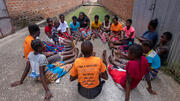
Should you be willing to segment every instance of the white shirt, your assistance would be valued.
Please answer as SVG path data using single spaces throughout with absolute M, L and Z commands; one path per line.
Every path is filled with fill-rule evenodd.
M 66 30 L 68 27 L 68 25 L 66 21 L 65 20 L 63 24 L 60 20 L 60 24 L 58 28 L 57 27 L 58 32 L 60 29 L 62 33 L 63 31 L 63 33 L 67 31 Z
M 38 77 L 40 73 L 39 70 L 40 66 L 45 66 L 49 63 L 48 62 L 45 55 L 41 54 L 39 54 L 35 55 L 34 52 L 30 52 L 28 56 L 28 61 L 30 61 L 30 64 L 32 69 L 32 73 L 29 75 L 33 78 L 37 78 Z

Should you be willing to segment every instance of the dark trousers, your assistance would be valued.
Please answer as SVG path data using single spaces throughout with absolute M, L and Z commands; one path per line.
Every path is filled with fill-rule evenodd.
M 102 81 L 100 81 L 100 83 L 97 87 L 93 88 L 86 88 L 80 85 L 80 83 L 78 83 L 78 90 L 79 94 L 83 96 L 84 97 L 88 98 L 89 99 L 93 99 L 98 96 L 101 92 L 104 82 Z

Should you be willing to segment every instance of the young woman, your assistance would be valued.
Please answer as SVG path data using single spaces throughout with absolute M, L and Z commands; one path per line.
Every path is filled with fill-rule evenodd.
M 57 30 L 60 24 L 58 20 L 55 20 L 54 23 L 54 25 L 52 29 L 52 38 L 55 44 L 58 45 L 59 45 L 59 35 L 57 34 L 59 34 L 58 30 Z
M 160 57 L 161 61 L 161 63 L 163 66 L 166 62 L 166 61 L 169 51 L 170 47 L 169 49 L 168 43 L 171 41 L 172 35 L 170 32 L 165 32 L 161 35 L 159 45 L 158 43 L 155 47 L 155 50 Z
M 47 18 L 47 20 L 46 20 L 48 25 L 46 26 L 45 27 L 45 33 L 47 37 L 47 41 L 49 42 L 53 42 L 52 35 L 52 31 L 53 23 L 53 19 L 51 18 Z
M 142 42 L 146 40 L 148 40 L 152 41 L 153 45 L 153 47 L 156 45 L 158 37 L 158 33 L 157 33 L 156 29 L 158 25 L 158 21 L 156 18 L 155 20 L 151 20 L 149 23 L 148 27 L 148 31 L 146 31 L 140 38 L 136 38 L 141 42 Z
M 102 23 L 101 29 L 102 33 L 101 38 L 103 41 L 104 42 L 106 42 L 109 36 L 110 32 L 111 22 L 109 21 L 110 17 L 109 15 L 106 15 L 103 22 Z
M 33 47 L 34 52 L 30 52 L 28 56 L 28 60 L 26 64 L 26 67 L 24 71 L 20 81 L 17 81 L 11 84 L 12 87 L 19 86 L 17 85 L 23 84 L 23 82 L 25 79 L 30 70 L 30 68 L 32 69 L 32 73 L 30 75 L 32 78 L 37 79 L 39 77 L 40 77 L 43 87 L 46 93 L 45 96 L 45 100 L 47 100 L 51 98 L 52 96 L 52 95 L 47 85 L 45 76 L 44 75 L 44 70 L 46 66 L 48 63 L 48 62 L 45 55 L 42 54 L 42 50 L 43 50 L 41 41 L 39 40 L 33 40 L 31 44 L 32 49 Z
M 73 38 L 74 39 L 79 40 L 80 36 L 80 24 L 77 20 L 77 18 L 78 17 L 74 16 L 72 17 L 72 21 L 69 26 L 70 27 L 70 31 Z
M 132 41 L 133 44 L 134 42 L 135 34 L 135 30 L 133 26 L 131 26 L 132 22 L 132 20 L 131 19 L 127 19 L 126 24 L 127 25 L 123 28 L 124 34 L 123 36 L 131 41 Z M 124 38 L 123 37 L 123 39 L 124 39 Z
M 110 29 L 111 30 L 111 34 L 110 39 L 112 41 L 117 41 L 121 39 L 121 34 L 123 30 L 123 25 L 118 21 L 118 17 L 116 15 L 113 19 L 113 22 Z
M 31 71 L 30 77 L 31 77 L 35 80 L 39 80 L 41 81 L 44 88 L 46 92 L 45 99 L 45 100 L 49 100 L 52 96 L 52 95 L 47 85 L 47 83 L 52 82 L 59 78 L 69 71 L 72 66 L 73 65 L 68 63 L 73 63 L 77 55 L 78 55 L 78 50 L 75 56 L 74 54 L 74 59 L 70 59 L 57 67 L 55 67 L 53 66 L 57 64 L 51 65 L 47 63 L 49 63 L 47 58 L 46 58 L 47 56 L 43 54 L 43 46 L 42 42 L 38 39 L 36 39 L 31 42 L 31 46 L 34 51 L 30 52 L 28 56 L 28 61 L 26 63 L 26 67 L 24 71 L 20 81 L 17 81 L 11 84 L 12 87 L 18 86 L 18 85 L 22 84 L 30 70 L 31 67 L 32 73 Z M 67 57 L 63 57 L 63 59 L 68 59 L 69 57 L 65 56 Z M 68 65 L 62 66 L 64 65 L 62 64 L 70 64 Z
M 111 49 L 114 44 L 119 44 L 121 39 L 121 34 L 123 30 L 123 25 L 118 21 L 118 17 L 116 15 L 113 19 L 113 22 L 110 29 L 111 30 L 111 34 L 109 38 L 109 45 Z
M 91 37 L 90 25 L 90 21 L 88 17 L 87 17 L 85 13 L 81 12 L 80 11 L 78 21 L 80 24 L 81 40 L 82 38 L 82 40 L 85 39 L 90 39 Z
M 65 20 L 65 16 L 62 14 L 60 14 L 59 16 L 60 22 L 60 24 L 58 28 L 59 33 L 60 37 L 71 40 L 71 36 L 72 37 L 69 32 L 68 29 L 68 25 L 66 21 Z
M 135 88 L 136 88 L 145 75 L 148 75 L 149 69 L 148 61 L 147 61 L 146 57 L 142 56 L 143 55 L 143 51 L 141 46 L 136 44 L 130 46 L 128 52 L 128 58 L 129 60 L 126 65 L 124 70 L 120 68 L 118 69 L 113 67 L 107 59 L 106 55 L 106 51 L 103 52 L 103 59 L 105 63 L 108 67 L 109 74 L 111 75 L 114 81 L 118 86 L 119 88 L 124 89 L 126 94 L 125 95 L 125 101 L 129 101 L 130 95 L 130 91 Z M 148 90 L 150 94 L 156 94 L 156 92 L 152 90 L 151 83 L 149 79 L 146 79 L 148 86 L 147 90 Z
M 94 16 L 94 20 L 91 25 L 92 33 L 92 35 L 93 39 L 98 37 L 100 34 L 101 22 L 99 21 L 99 17 L 100 16 L 96 15 Z
M 37 39 L 35 38 L 39 37 L 40 33 L 40 29 L 38 25 L 34 24 L 30 24 L 29 26 L 28 24 L 28 28 L 30 35 L 27 36 L 24 41 L 24 55 L 26 60 L 27 58 L 29 53 L 33 51 L 34 51 L 31 46 L 31 44 L 32 40 Z
M 75 60 L 73 67 L 70 74 L 70 81 L 72 81 L 78 79 L 78 92 L 84 97 L 89 98 L 87 99 L 92 99 L 99 95 L 102 89 L 104 81 L 101 81 L 100 77 L 106 80 L 108 79 L 108 75 L 106 71 L 106 68 L 102 61 L 99 57 L 96 57 L 92 56 L 93 52 L 93 46 L 92 44 L 88 39 L 81 44 L 81 52 L 83 53 L 84 57 L 79 58 Z
M 151 41 L 147 40 L 142 42 L 143 51 L 147 59 L 150 66 L 150 70 L 149 75 L 150 73 L 149 79 L 153 80 L 154 79 L 156 78 L 160 67 L 161 67 L 161 61 L 159 56 L 156 52 L 156 51 L 153 50 L 153 46 Z

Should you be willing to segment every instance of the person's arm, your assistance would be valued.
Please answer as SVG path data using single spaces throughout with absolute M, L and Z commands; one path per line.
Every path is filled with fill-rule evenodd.
M 163 54 L 167 51 L 167 49 L 161 48 L 160 49 L 157 53 L 159 56 Z
M 28 60 L 26 63 L 26 67 L 24 71 L 20 81 L 17 81 L 11 84 L 11 87 L 13 87 L 17 86 L 21 84 L 23 84 L 23 82 L 25 79 L 30 69 L 30 62 Z
M 73 32 L 71 27 L 70 30 L 71 36 Z
M 50 32 L 45 32 L 46 35 L 50 38 L 52 38 L 52 34 L 51 36 Z
M 146 81 L 147 81 L 147 85 L 148 85 L 147 89 L 150 94 L 156 95 L 157 93 L 153 90 L 152 89 L 150 77 L 150 76 L 149 72 L 145 77 Z
M 76 61 L 75 61 L 71 70 L 70 75 L 70 81 L 73 81 L 77 79 L 78 77 L 76 66 Z
M 129 38 L 133 38 L 132 37 L 134 33 L 135 32 L 131 32 Z
M 46 26 L 45 29 L 45 34 L 50 38 L 52 38 L 52 36 Z
M 52 52 L 44 52 L 41 54 L 43 54 L 47 57 L 53 56 L 54 55 L 58 53 Z
M 45 66 L 40 66 L 40 78 L 44 89 L 46 93 L 45 98 L 47 100 L 49 100 L 52 96 L 51 92 L 50 91 L 46 82 L 46 79 L 44 74 L 44 70 Z
M 127 71 L 126 74 L 127 75 L 126 78 L 126 82 L 125 95 L 125 101 L 129 101 L 130 93 L 130 88 L 132 83 L 133 77 L 132 79 L 128 73 Z
M 108 75 L 106 70 L 105 72 L 101 73 L 100 72 L 100 77 L 106 80 L 108 80 Z
M 73 81 L 77 79 L 78 78 L 77 74 L 76 76 L 71 76 L 70 74 L 70 81 Z

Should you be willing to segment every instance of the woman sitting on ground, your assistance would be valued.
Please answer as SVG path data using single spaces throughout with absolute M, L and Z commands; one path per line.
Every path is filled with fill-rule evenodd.
M 35 80 L 39 80 L 41 81 L 44 88 L 46 92 L 45 99 L 45 100 L 49 100 L 52 96 L 52 95 L 47 85 L 50 82 L 52 82 L 52 80 L 55 80 L 62 76 L 68 71 L 69 71 L 72 65 L 67 65 L 63 67 L 59 68 L 61 67 L 55 67 L 57 68 L 51 67 L 45 67 L 48 65 L 48 61 L 45 55 L 42 54 L 43 49 L 43 45 L 41 41 L 38 39 L 36 39 L 32 41 L 31 46 L 34 50 L 34 52 L 30 52 L 28 56 L 28 60 L 26 64 L 26 67 L 24 71 L 20 81 L 17 81 L 11 84 L 12 87 L 19 86 L 17 85 L 23 84 L 23 82 L 25 79 L 30 70 L 30 68 L 32 69 L 32 73 L 30 74 L 30 78 L 31 77 Z M 65 64 L 72 63 L 74 62 L 75 58 L 73 60 L 69 60 L 65 62 Z M 77 53 L 76 57 L 78 55 Z M 55 73 L 54 74 L 54 75 L 51 74 Z M 52 68 L 54 68 L 53 70 Z M 64 71 L 66 72 L 63 72 Z M 51 72 L 53 73 L 50 73 Z
M 51 18 L 47 18 L 46 21 L 47 22 L 47 26 L 45 26 L 45 33 L 47 38 L 45 39 L 49 42 L 53 42 L 52 35 L 53 21 L 53 19 Z
M 152 41 L 153 45 L 153 49 L 156 44 L 158 39 L 158 34 L 156 30 L 156 29 L 158 25 L 158 21 L 156 18 L 155 20 L 151 20 L 149 23 L 148 27 L 148 31 L 146 31 L 140 38 L 136 38 L 141 42 L 148 40 Z
M 106 65 L 107 65 L 109 73 L 112 77 L 114 81 L 115 83 L 116 81 L 117 86 L 122 89 L 125 90 L 125 101 L 129 101 L 130 95 L 130 91 L 135 88 L 136 88 L 145 75 L 148 75 L 149 69 L 149 65 L 147 60 L 146 57 L 142 56 L 143 55 L 143 51 L 141 46 L 136 44 L 130 46 L 128 52 L 128 56 L 129 60 L 124 69 L 118 68 L 120 69 L 114 68 L 114 67 L 108 60 L 107 58 L 106 51 L 103 51 L 103 60 Z M 148 86 L 147 90 L 148 90 L 150 94 L 156 94 L 156 92 L 152 90 L 151 83 L 149 79 L 146 79 Z
M 78 40 L 79 40 L 80 36 L 80 24 L 77 20 L 77 18 L 78 17 L 74 16 L 72 17 L 72 21 L 69 26 L 70 27 L 70 31 L 73 38 L 73 39 Z
M 111 30 L 111 34 L 109 40 L 109 44 L 111 49 L 111 45 L 117 44 L 115 43 L 118 42 L 118 44 L 121 39 L 121 34 L 123 30 L 123 25 L 118 21 L 118 17 L 116 15 L 113 19 L 113 22 L 110 29 Z
M 71 40 L 71 36 L 72 37 L 69 32 L 68 27 L 68 25 L 66 21 L 65 20 L 65 16 L 62 14 L 59 15 L 60 23 L 60 24 L 58 28 L 59 34 L 60 37 Z
M 85 13 L 81 12 L 80 11 L 78 21 L 80 24 L 81 40 L 82 38 L 82 40 L 85 39 L 90 39 L 91 37 L 90 25 L 90 21 L 88 17 L 87 17 Z
M 169 48 L 168 43 L 171 41 L 172 37 L 172 33 L 168 32 L 165 32 L 161 35 L 159 45 L 158 43 L 155 47 L 155 50 L 160 57 L 161 61 L 161 64 L 164 65 L 165 65 L 166 61 L 169 51 L 170 47 Z
M 91 25 L 92 33 L 92 37 L 93 39 L 98 37 L 100 34 L 101 22 L 99 21 L 99 17 L 100 16 L 96 15 L 94 17 L 95 22 L 94 20 Z
M 106 42 L 109 37 L 110 32 L 111 22 L 109 21 L 110 17 L 109 15 L 106 15 L 103 22 L 102 21 L 101 29 L 102 33 L 101 38 L 103 41 L 104 42 Z
M 87 99 L 92 99 L 99 95 L 102 89 L 103 85 L 105 81 L 101 81 L 100 77 L 106 80 L 108 79 L 108 75 L 106 71 L 106 68 L 102 61 L 99 57 L 96 57 L 92 56 L 93 50 L 93 46 L 92 44 L 88 39 L 81 44 L 81 52 L 83 53 L 84 57 L 83 57 L 76 59 L 72 68 L 70 75 L 70 81 L 72 81 L 78 79 L 78 92 L 84 97 L 89 98 Z
M 133 43 L 134 43 L 135 34 L 135 30 L 133 26 L 130 24 L 132 24 L 132 20 L 131 19 L 127 19 L 126 24 L 127 25 L 123 28 L 124 34 L 123 36 L 125 37 L 126 40 L 127 39 Z M 123 38 L 123 39 L 124 39 L 124 38 Z

